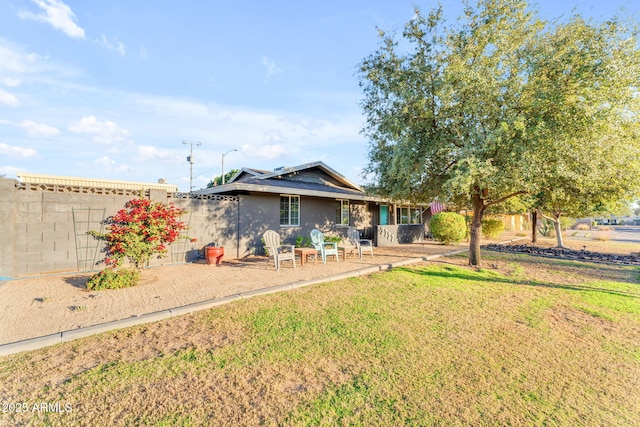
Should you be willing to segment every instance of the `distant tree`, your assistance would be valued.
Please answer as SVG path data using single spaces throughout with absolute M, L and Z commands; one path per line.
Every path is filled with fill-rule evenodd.
M 207 189 L 208 188 L 215 186 L 221 185 L 222 181 L 222 175 L 214 177 L 207 185 Z M 237 173 L 239 172 L 239 169 L 233 169 L 223 175 L 225 176 L 225 183 L 228 183 L 230 179 L 231 178 Z
M 451 204 L 470 206 L 473 211 L 470 233 L 469 264 L 480 264 L 480 242 L 482 218 L 487 209 L 524 194 L 538 194 L 554 187 L 555 160 L 585 144 L 594 156 L 611 147 L 612 141 L 619 141 L 612 167 L 627 167 L 618 161 L 629 143 L 635 169 L 639 158 L 636 135 L 637 101 L 628 97 L 638 86 L 637 38 L 635 32 L 628 32 L 615 20 L 599 26 L 590 24 L 576 17 L 567 23 L 546 24 L 540 21 L 524 0 L 480 0 L 475 8 L 467 6 L 458 26 L 446 26 L 439 7 L 425 16 L 417 7 L 414 18 L 405 25 L 402 44 L 380 31 L 381 47 L 361 63 L 361 85 L 365 95 L 362 105 L 366 118 L 363 134 L 370 138 L 369 163 L 365 171 L 375 177 L 377 192 L 397 200 L 429 201 L 436 197 Z M 596 166 L 584 167 L 580 162 L 568 162 L 570 173 L 578 175 Z M 567 45 L 559 57 L 553 57 L 553 47 L 563 40 Z M 583 185 L 592 185 L 592 181 L 584 180 Z M 559 97 L 553 88 L 561 89 Z

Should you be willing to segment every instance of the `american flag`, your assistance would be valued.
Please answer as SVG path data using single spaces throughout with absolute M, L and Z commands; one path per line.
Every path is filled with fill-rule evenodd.
M 431 214 L 434 215 L 438 213 L 446 210 L 446 206 L 438 201 L 436 200 L 432 202 L 431 202 L 430 206 Z

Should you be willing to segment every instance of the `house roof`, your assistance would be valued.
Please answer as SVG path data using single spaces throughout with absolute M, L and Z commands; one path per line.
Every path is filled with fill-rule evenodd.
M 362 188 L 322 162 L 318 161 L 293 167 L 282 167 L 270 172 L 251 168 L 243 168 L 226 184 L 193 192 L 200 194 L 216 194 L 261 193 L 290 194 L 319 197 L 377 201 L 377 197 L 367 195 Z

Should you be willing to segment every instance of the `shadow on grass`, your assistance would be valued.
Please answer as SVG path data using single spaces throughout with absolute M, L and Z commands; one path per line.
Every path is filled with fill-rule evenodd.
M 602 293 L 612 295 L 640 299 L 640 294 L 611 289 L 600 287 L 576 285 L 577 284 L 565 285 L 529 280 L 521 280 L 507 277 L 489 270 L 480 269 L 477 271 L 472 271 L 459 267 L 444 266 L 444 269 L 434 270 L 427 267 L 420 268 L 402 267 L 394 268 L 394 271 L 400 271 L 410 274 L 446 280 L 457 280 L 506 284 L 520 286 L 537 287 L 567 291 L 590 292 Z
M 565 268 L 580 268 L 580 275 L 597 278 L 599 280 L 608 280 L 628 283 L 637 285 L 640 284 L 640 267 L 634 265 L 630 265 L 611 263 L 583 261 L 568 259 L 562 259 L 546 256 L 511 253 L 490 252 L 483 252 L 483 260 L 499 260 L 537 266 L 544 266 L 555 271 L 559 271 Z

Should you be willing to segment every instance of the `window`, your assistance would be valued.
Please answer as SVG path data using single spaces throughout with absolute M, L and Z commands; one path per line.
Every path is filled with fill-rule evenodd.
M 411 211 L 410 223 L 415 224 L 419 224 L 422 222 L 421 219 L 421 209 L 419 208 L 415 208 L 415 207 L 410 209 Z
M 282 195 L 280 201 L 280 226 L 300 226 L 299 196 L 287 195 Z
M 421 209 L 417 207 L 398 207 L 397 210 L 397 224 L 421 224 Z
M 403 207 L 397 209 L 397 220 L 398 224 L 409 224 L 409 220 L 408 209 L 409 208 Z
M 336 200 L 336 224 L 340 225 L 349 226 L 349 200 Z

